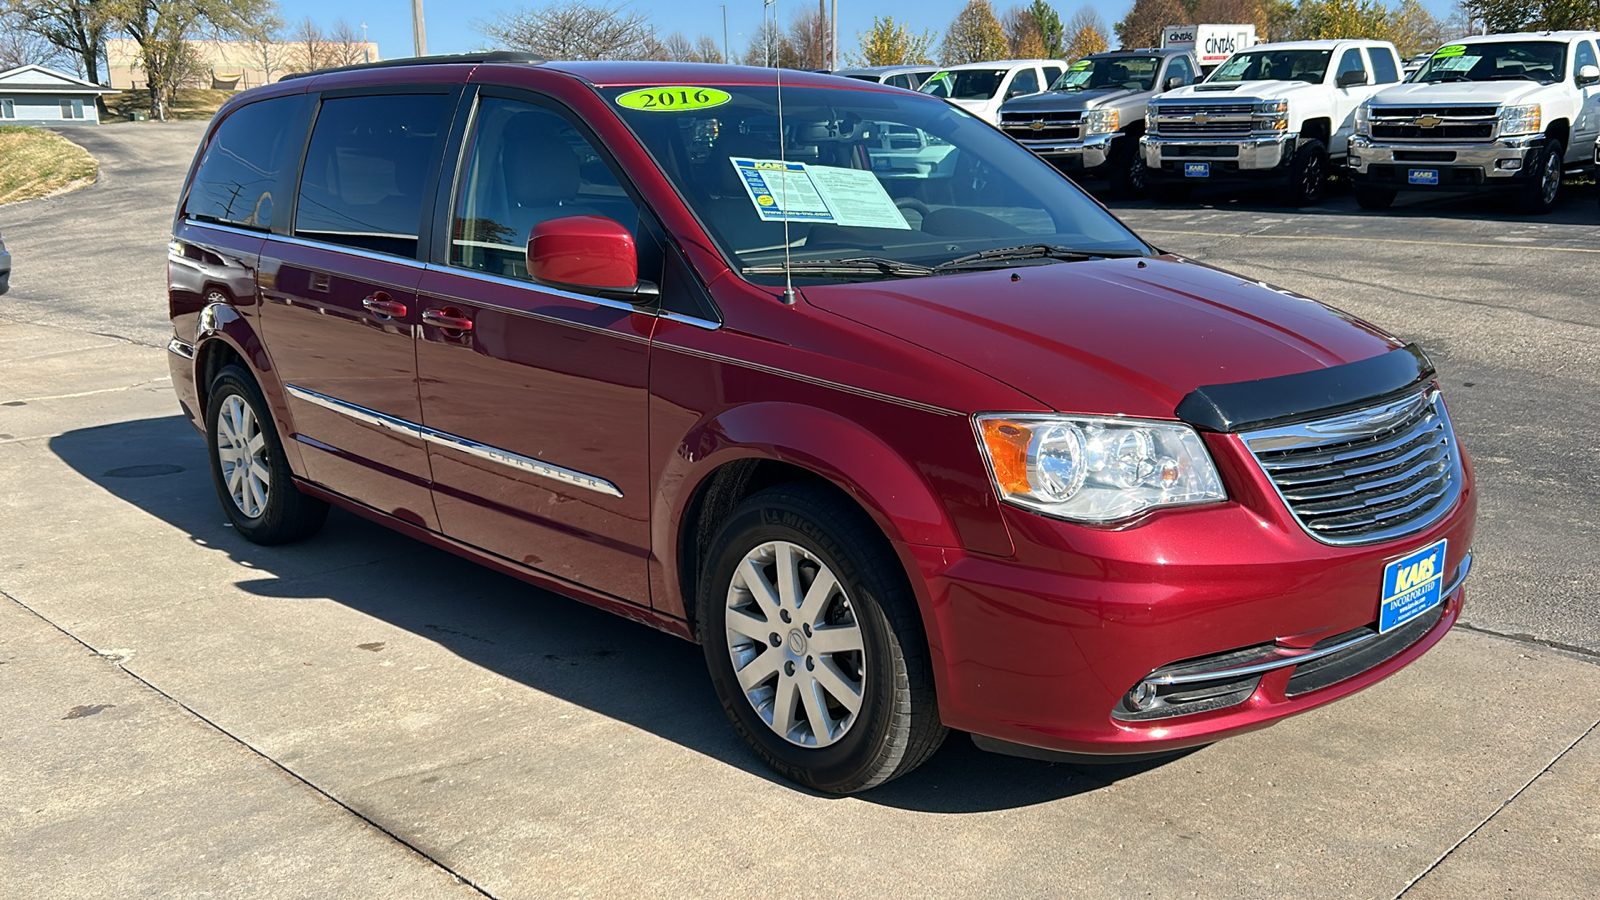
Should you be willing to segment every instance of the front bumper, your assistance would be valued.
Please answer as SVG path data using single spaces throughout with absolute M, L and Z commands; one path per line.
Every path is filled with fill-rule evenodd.
M 940 548 L 903 547 L 920 571 L 936 666 L 941 714 L 947 725 L 1001 742 L 1061 753 L 1112 756 L 1172 751 L 1255 730 L 1365 688 L 1400 670 L 1440 640 L 1459 616 L 1473 537 L 1476 497 L 1468 460 L 1461 494 L 1449 515 L 1400 541 L 1341 548 L 1311 539 L 1273 494 L 1269 480 L 1229 465 L 1230 500 L 1220 505 L 1163 511 L 1119 529 L 1097 529 L 1057 522 L 1005 506 L 1002 511 L 1018 552 L 1011 560 Z M 1422 619 L 1383 635 L 1375 633 L 1384 565 L 1443 538 L 1448 540 L 1446 596 Z M 1132 691 L 1147 681 L 1165 699 L 1185 706 L 1141 718 L 1127 702 Z M 1220 468 L 1228 454 L 1214 452 Z
M 1157 179 L 1184 180 L 1184 164 L 1191 162 L 1211 162 L 1211 176 L 1191 181 L 1249 180 L 1285 177 L 1296 146 L 1295 135 L 1278 135 L 1222 138 L 1190 138 L 1178 136 L 1147 136 L 1141 139 L 1140 146 L 1150 176 Z
M 1378 142 L 1368 137 L 1356 136 L 1351 139 L 1348 161 L 1349 173 L 1353 183 L 1394 189 L 1464 191 L 1520 186 L 1532 176 L 1535 151 L 1546 141 L 1543 135 L 1527 135 L 1486 142 L 1460 143 L 1412 142 Z M 1433 182 L 1413 183 L 1409 176 L 1412 170 L 1437 172 Z
M 0 245 L 0 294 L 4 294 L 8 291 L 12 265 L 11 255 Z
M 1105 134 L 1092 136 L 1076 142 L 1018 139 L 1019 143 L 1039 156 L 1066 170 L 1092 172 L 1107 165 L 1112 155 L 1112 140 L 1123 136 L 1118 134 Z

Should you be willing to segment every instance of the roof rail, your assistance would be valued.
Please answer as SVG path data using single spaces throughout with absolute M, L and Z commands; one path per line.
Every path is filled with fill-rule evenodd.
M 400 58 L 289 74 L 282 77 L 279 81 L 343 72 L 423 65 L 475 64 L 514 63 L 537 65 L 547 62 L 546 58 L 537 54 L 520 51 L 491 51 L 477 53 Z

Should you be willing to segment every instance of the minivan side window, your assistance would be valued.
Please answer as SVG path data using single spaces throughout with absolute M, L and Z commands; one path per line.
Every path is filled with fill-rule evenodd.
M 413 259 L 417 254 L 425 185 L 446 138 L 454 99 L 446 94 L 389 94 L 325 99 L 320 107 L 306 154 L 295 212 L 294 235 Z
M 526 243 L 533 226 L 548 220 L 572 216 L 607 216 L 638 235 L 639 210 L 591 143 L 563 117 L 544 107 L 516 100 L 490 97 L 481 102 L 465 156 L 451 226 L 450 265 L 528 281 L 525 254 Z
M 276 207 L 287 213 L 287 204 L 278 201 L 303 148 L 310 100 L 306 95 L 292 95 L 251 103 L 232 112 L 217 126 L 193 178 L 185 205 L 185 216 L 195 220 L 265 231 L 271 226 Z
M 1400 71 L 1393 52 L 1387 48 L 1379 47 L 1370 47 L 1368 51 L 1374 75 L 1374 84 L 1380 84 L 1395 83 L 1401 80 Z

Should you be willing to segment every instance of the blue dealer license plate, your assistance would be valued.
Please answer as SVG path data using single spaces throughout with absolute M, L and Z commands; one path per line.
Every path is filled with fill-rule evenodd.
M 1408 172 L 1408 183 L 1418 185 L 1439 185 L 1439 174 L 1438 170 L 1432 169 L 1410 169 Z
M 1410 621 L 1441 602 L 1447 541 L 1441 540 L 1388 564 L 1384 569 L 1379 618 L 1379 633 L 1385 633 Z
M 1185 163 L 1183 168 L 1185 177 L 1198 178 L 1205 178 L 1209 177 L 1211 164 L 1207 162 L 1200 162 L 1198 163 Z

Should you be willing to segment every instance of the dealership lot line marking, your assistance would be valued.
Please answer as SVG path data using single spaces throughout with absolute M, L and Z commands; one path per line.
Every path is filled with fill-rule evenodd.
M 1492 244 L 1449 242 L 1380 238 L 1314 235 L 1275 235 L 1256 232 L 1245 234 L 1149 228 L 1140 228 L 1139 232 L 1149 234 L 1172 234 L 1196 236 L 1211 236 L 1237 239 L 1246 238 L 1258 238 L 1279 240 L 1330 241 L 1353 242 L 1368 244 L 1394 244 L 1428 246 L 1433 247 L 1442 246 L 1507 250 L 1506 244 Z M 1535 251 L 1600 254 L 1600 248 L 1542 247 L 1534 246 L 1520 246 L 1515 249 Z

